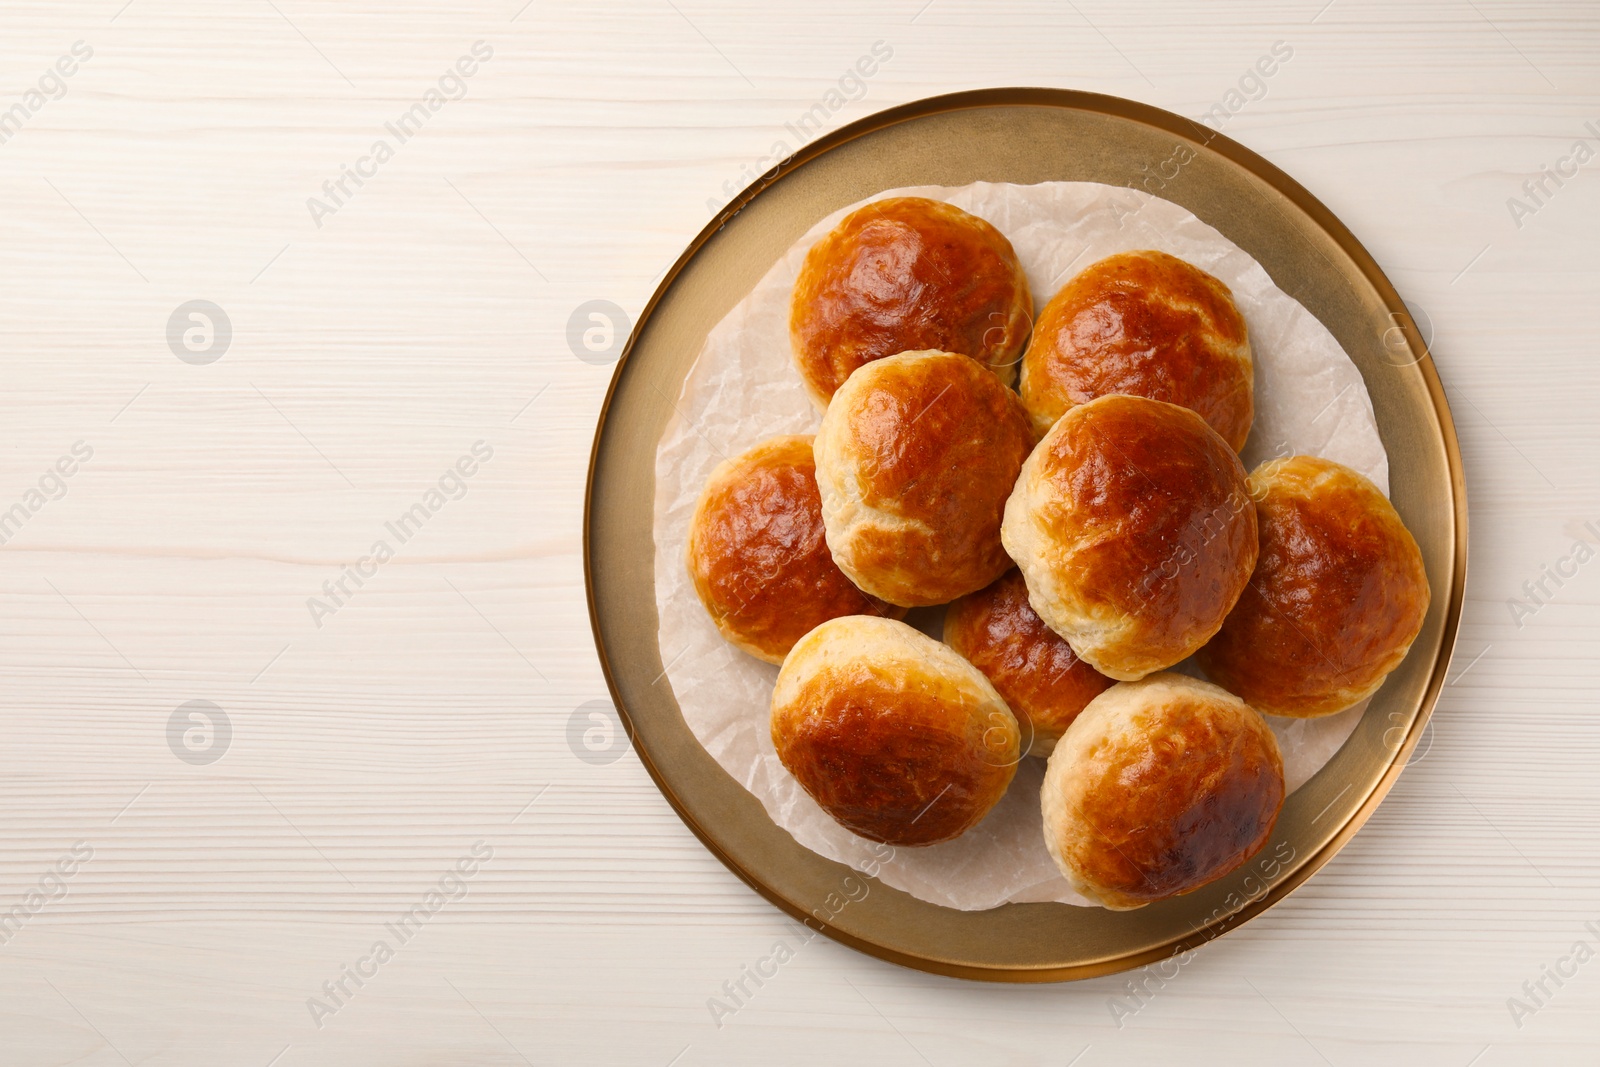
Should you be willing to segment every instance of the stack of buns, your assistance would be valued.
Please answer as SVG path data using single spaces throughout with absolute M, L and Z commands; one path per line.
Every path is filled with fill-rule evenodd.
M 1426 615 L 1430 592 L 1418 547 L 1383 493 L 1357 472 L 1316 456 L 1277 458 L 1247 473 L 1239 459 L 1253 420 L 1253 362 L 1247 326 L 1224 283 L 1185 261 L 1158 251 L 1128 251 L 1091 264 L 1066 282 L 1035 319 L 1027 278 L 1008 239 L 989 223 L 942 201 L 898 196 L 859 208 L 808 251 L 794 286 L 789 333 L 798 373 L 824 415 L 816 437 L 775 437 L 718 467 L 691 520 L 687 566 L 716 627 L 737 648 L 780 666 L 769 713 L 777 757 L 822 810 L 857 835 L 896 846 L 927 846 L 963 835 L 991 812 L 1027 755 L 1048 759 L 1040 801 L 1047 849 L 1074 890 L 1109 909 L 1132 909 L 1192 891 L 1237 869 L 1267 843 L 1286 795 L 1282 756 L 1263 714 L 1304 718 L 1334 714 L 1366 699 L 1404 658 Z M 908 611 L 945 605 L 942 643 L 902 621 Z M 1169 670 L 1193 656 L 1211 683 Z

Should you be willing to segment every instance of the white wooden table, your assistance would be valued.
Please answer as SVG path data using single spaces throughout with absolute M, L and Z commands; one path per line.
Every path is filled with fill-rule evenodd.
M 1600 966 L 1572 946 L 1600 950 L 1599 564 L 1560 564 L 1580 536 L 1600 543 L 1600 375 L 1600 160 L 1577 167 L 1574 141 L 1600 149 L 1600 10 L 1591 4 L 1463 0 L 1157 4 L 887 0 L 736 5 L 705 0 L 312 3 L 307 0 L 9 0 L 0 6 L 0 345 L 0 693 L 7 772 L 0 781 L 0 1065 L 373 1065 L 877 1063 L 908 1064 L 1593 1064 L 1600 1056 Z M 636 314 L 683 245 L 807 113 L 832 128 L 877 109 L 952 89 L 1014 84 L 1061 85 L 1129 96 L 1195 117 L 1224 105 L 1227 132 L 1295 175 L 1347 222 L 1427 319 L 1462 437 L 1472 506 L 1472 573 L 1455 677 L 1438 705 L 1430 746 L 1352 845 L 1282 906 L 1204 951 L 1134 1015 L 1112 1012 L 1125 977 L 1052 987 L 990 987 L 911 973 L 798 933 L 695 842 L 627 751 L 595 756 L 568 732 L 605 693 L 585 614 L 579 543 L 585 462 L 611 365 L 568 342 L 568 317 L 594 299 Z M 719 1027 L 707 1002 L 782 939 L 796 955 Z M 1530 614 L 1510 604 L 1558 563 L 1569 576 Z M 1268 78 L 1240 80 L 1278 41 L 1293 52 Z M 875 41 L 893 54 L 830 97 Z M 1543 164 L 1569 174 L 1531 200 Z

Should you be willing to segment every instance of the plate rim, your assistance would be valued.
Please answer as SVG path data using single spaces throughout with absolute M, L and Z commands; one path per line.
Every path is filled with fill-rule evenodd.
M 1114 973 L 1187 953 L 1238 928 L 1281 901 L 1306 882 L 1350 841 L 1390 792 L 1426 728 L 1446 681 L 1459 635 L 1468 566 L 1468 504 L 1459 440 L 1447 397 L 1430 350 L 1394 286 L 1366 248 L 1328 207 L 1288 174 L 1251 149 L 1196 120 L 1131 99 L 1080 90 L 1019 86 L 959 91 L 918 99 L 872 113 L 805 144 L 752 181 L 715 215 L 668 268 L 635 321 L 613 371 L 598 415 L 585 479 L 582 538 L 585 597 L 595 647 L 611 698 L 633 751 L 677 816 L 714 857 L 767 901 L 802 924 L 862 953 L 919 971 L 967 979 L 1007 983 L 1067 982 Z M 614 397 L 641 330 L 685 268 L 716 233 L 783 174 L 860 137 L 908 121 L 954 111 L 1021 106 L 1084 111 L 1132 121 L 1193 140 L 1227 158 L 1289 200 L 1347 255 L 1389 310 L 1415 360 L 1437 420 L 1448 469 L 1454 533 L 1451 581 L 1435 660 L 1411 726 L 1365 797 L 1324 845 L 1240 909 L 1185 936 L 1107 960 L 1048 967 L 976 966 L 910 953 L 820 922 L 771 888 L 719 845 L 688 811 L 648 751 L 638 745 L 636 729 L 623 700 L 601 630 L 595 592 L 593 515 L 595 478 Z

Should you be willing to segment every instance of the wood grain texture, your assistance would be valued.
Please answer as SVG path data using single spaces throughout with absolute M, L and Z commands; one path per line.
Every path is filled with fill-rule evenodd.
M 1590 163 L 1517 220 L 1506 202 L 1600 123 L 1600 11 L 1582 2 L 1307 0 L 1205 4 L 948 0 L 735 4 L 685 0 L 576 4 L 146 0 L 11 0 L 0 7 L 1 114 L 81 40 L 94 54 L 0 146 L 1 513 L 82 440 L 94 453 L 0 548 L 0 695 L 9 773 L 0 780 L 0 915 L 80 840 L 93 850 L 53 900 L 0 942 L 0 1064 L 13 1065 L 749 1064 L 869 1060 L 900 1064 L 1591 1064 L 1600 963 L 1588 962 L 1517 1021 L 1506 1004 L 1600 925 L 1600 721 L 1594 716 L 1600 563 L 1586 563 L 1529 615 L 1509 605 L 1597 523 L 1600 162 Z M 1046 988 L 992 988 L 907 972 L 803 935 L 704 852 L 631 756 L 585 763 L 568 739 L 575 710 L 605 694 L 584 611 L 579 532 L 588 445 L 611 368 L 577 359 L 566 338 L 574 308 L 606 299 L 637 315 L 668 263 L 817 103 L 831 128 L 877 109 L 952 89 L 1028 83 L 1118 93 L 1199 118 L 1278 40 L 1294 52 L 1222 129 L 1290 172 L 1342 217 L 1426 318 L 1462 437 L 1474 526 L 1469 596 L 1453 681 L 1438 704 L 1430 746 L 1346 850 L 1281 907 L 1201 952 L 1134 1013 L 1112 1011 L 1133 975 Z M 307 206 L 481 39 L 494 55 L 319 226 Z M 480 840 L 493 854 L 413 937 L 319 1021 L 307 1006 Z M 480 440 L 492 457 L 331 615 L 307 607 Z M 229 349 L 207 366 L 175 359 L 165 332 L 175 307 L 199 298 L 221 305 L 234 328 Z M 215 763 L 185 763 L 168 744 L 168 718 L 192 699 L 224 708 L 233 738 Z M 783 939 L 795 954 L 734 1013 L 715 1020 L 707 1002 Z M 826 93 L 877 40 L 894 50 L 857 98 L 831 109 Z

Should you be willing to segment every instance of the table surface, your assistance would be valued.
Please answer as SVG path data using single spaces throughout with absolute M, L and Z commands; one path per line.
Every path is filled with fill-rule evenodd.
M 1597 636 L 1596 334 L 1600 195 L 1600 9 L 1580 3 L 1306 1 L 1199 5 L 898 0 L 737 5 L 700 0 L 313 4 L 305 0 L 12 0 L 0 7 L 5 89 L 0 95 L 0 313 L 9 386 L 0 394 L 0 687 L 10 771 L 0 782 L 0 1064 L 397 1065 L 800 1063 L 845 1059 L 900 1064 L 1591 1064 L 1600 999 L 1600 804 Z M 605 688 L 586 620 L 579 532 L 589 441 L 613 365 L 568 337 L 574 311 L 602 299 L 635 316 L 682 247 L 809 113 L 829 129 L 887 106 L 955 89 L 1015 84 L 1079 88 L 1131 97 L 1197 118 L 1222 106 L 1226 132 L 1298 178 L 1351 226 L 1427 324 L 1460 431 L 1471 504 L 1472 565 L 1456 666 L 1423 752 L 1354 842 L 1286 902 L 1132 996 L 1125 976 L 1043 988 L 984 986 L 906 971 L 802 933 L 715 861 L 679 822 L 631 753 L 603 747 Z M 845 77 L 876 43 L 891 53 L 868 78 Z M 1278 41 L 1293 53 L 1266 78 L 1250 72 Z M 780 956 L 778 974 L 754 983 L 745 969 Z

